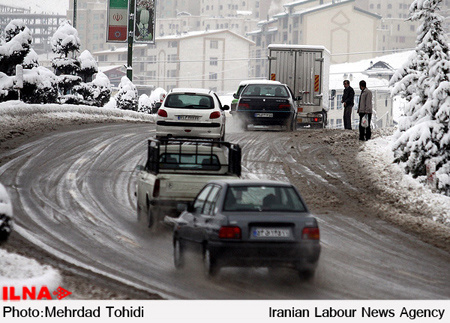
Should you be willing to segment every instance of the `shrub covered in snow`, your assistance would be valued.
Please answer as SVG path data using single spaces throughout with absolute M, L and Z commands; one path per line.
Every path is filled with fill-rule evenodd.
M 58 29 L 51 38 L 51 43 L 53 52 L 60 55 L 52 59 L 52 67 L 56 70 L 56 74 L 61 76 L 60 79 L 61 103 L 78 103 L 80 96 L 77 94 L 72 92 L 73 87 L 81 83 L 81 78 L 77 74 L 80 70 L 80 61 L 75 56 L 75 54 L 79 49 L 81 45 L 77 30 L 72 25 L 68 20 L 62 22 Z
M 5 27 L 5 43 L 1 44 L 0 49 L 0 71 L 10 76 L 14 75 L 16 65 L 23 63 L 24 59 L 30 51 L 30 47 L 32 40 L 31 32 L 25 25 L 23 21 L 19 19 L 14 19 Z
M 22 101 L 29 103 L 56 103 L 58 99 L 58 90 L 59 78 L 51 71 L 44 67 L 41 66 L 30 69 L 24 69 L 24 87 L 22 91 Z
M 91 54 L 88 50 L 86 50 L 82 52 L 78 58 L 80 65 L 79 75 L 82 77 L 82 81 L 84 82 L 88 82 L 92 81 L 93 75 L 98 72 L 98 67 L 97 63 Z
M 130 110 L 137 111 L 138 107 L 138 92 L 136 86 L 129 80 L 127 76 L 123 76 L 119 85 L 119 90 L 115 97 L 116 104 L 117 108 L 125 110 Z
M 450 197 L 450 53 L 450 49 L 442 27 L 443 18 L 439 13 L 439 5 L 442 0 L 415 0 L 410 7 L 410 20 L 421 20 L 422 24 L 418 30 L 417 45 L 415 51 L 403 68 L 399 69 L 391 81 L 394 86 L 392 94 L 403 96 L 407 101 L 404 111 L 404 115 L 400 121 L 399 128 L 395 136 L 394 150 L 395 160 L 403 165 L 406 171 L 415 177 L 426 176 L 426 165 L 434 165 L 436 170 L 437 189 Z
M 138 108 L 138 112 L 146 113 L 150 114 L 152 110 L 152 103 L 148 95 L 144 94 L 143 94 L 139 97 Z

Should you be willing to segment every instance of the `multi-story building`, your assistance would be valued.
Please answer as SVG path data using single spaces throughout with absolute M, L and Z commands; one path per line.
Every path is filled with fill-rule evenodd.
M 58 28 L 61 22 L 66 19 L 67 16 L 44 13 L 31 13 L 30 9 L 0 5 L 0 30 L 4 30 L 11 20 L 15 19 L 19 19 L 23 20 L 26 26 L 31 30 L 33 39 L 33 49 L 39 54 L 47 53 L 52 51 L 50 43 L 50 39 Z
M 259 29 L 246 34 L 256 43 L 253 55 L 255 57 L 252 76 L 256 78 L 268 77 L 267 55 L 267 46 L 272 43 L 310 45 L 323 45 L 332 53 L 332 63 L 338 63 L 359 60 L 372 57 L 377 48 L 377 42 L 376 31 L 379 27 L 381 17 L 372 13 L 355 7 L 355 0 L 344 0 L 325 3 L 321 0 L 303 0 L 290 3 L 284 5 L 284 11 L 275 15 L 269 20 L 259 22 Z
M 254 43 L 246 38 L 228 30 L 211 30 L 193 32 L 177 35 L 157 37 L 154 45 L 137 45 L 133 50 L 133 79 L 135 75 L 140 84 L 149 84 L 169 90 L 176 87 L 191 87 L 208 88 L 218 92 L 229 92 L 234 91 L 240 81 L 249 78 L 249 63 L 251 50 Z M 100 51 L 93 54 L 97 59 L 100 66 L 126 64 L 127 47 L 112 50 Z
M 106 42 L 107 16 L 106 0 L 77 0 L 76 21 L 74 19 L 73 1 L 69 1 L 69 9 L 67 12 L 67 18 L 72 21 L 73 25 L 77 29 L 81 42 L 81 51 L 87 49 L 92 52 L 110 48 L 114 46 L 114 44 Z

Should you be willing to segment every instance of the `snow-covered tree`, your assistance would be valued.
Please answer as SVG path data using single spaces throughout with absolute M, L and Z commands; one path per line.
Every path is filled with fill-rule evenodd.
M 58 89 L 59 77 L 55 75 L 52 71 L 42 66 L 38 66 L 31 69 L 24 69 L 24 86 L 22 90 L 22 101 L 29 103 L 56 103 L 58 98 Z
M 16 65 L 21 64 L 29 52 L 32 40 L 31 31 L 27 28 L 22 20 L 18 19 L 14 19 L 5 27 L 5 42 L 0 45 L 0 71 L 10 76 L 15 74 Z
M 31 69 L 34 67 L 38 67 L 39 65 L 39 58 L 36 52 L 32 49 L 30 49 L 30 50 L 26 57 L 25 57 L 23 62 L 22 65 L 24 69 Z
M 139 98 L 138 105 L 138 109 L 137 111 L 139 112 L 151 114 L 152 108 L 152 103 L 148 95 L 146 94 L 142 94 Z
M 72 100 L 77 100 L 76 96 L 71 98 L 70 94 L 74 86 L 80 84 L 81 79 L 77 74 L 80 69 L 80 62 L 76 57 L 76 53 L 79 49 L 81 45 L 77 30 L 72 26 L 70 22 L 66 20 L 67 21 L 63 21 L 52 37 L 51 42 L 53 52 L 59 55 L 52 60 L 52 65 L 55 70 L 57 75 L 61 75 L 60 80 L 60 89 L 63 95 L 62 102 L 69 102 Z
M 138 107 L 138 92 L 136 87 L 130 80 L 127 76 L 123 76 L 119 85 L 119 90 L 115 97 L 116 104 L 117 108 L 125 110 L 130 110 L 137 111 Z
M 93 95 L 94 105 L 101 107 L 108 103 L 111 97 L 111 84 L 109 78 L 102 72 L 98 72 L 92 82 Z
M 395 135 L 394 150 L 396 161 L 402 163 L 407 173 L 411 173 L 415 177 L 426 175 L 426 165 L 433 164 L 436 168 L 437 189 L 450 196 L 450 131 L 449 127 L 450 117 L 450 55 L 448 42 L 442 28 L 443 19 L 439 12 L 439 5 L 443 0 L 415 0 L 410 7 L 410 20 L 419 20 L 423 22 L 418 30 L 418 34 L 415 51 L 406 64 L 397 73 L 392 79 L 393 88 L 392 95 L 402 95 L 407 101 L 403 117 L 400 121 L 399 128 Z
M 89 51 L 85 50 L 79 55 L 78 60 L 80 64 L 80 69 L 78 74 L 82 77 L 82 81 L 84 82 L 88 82 L 92 81 L 93 75 L 98 72 L 98 65 L 96 61 Z

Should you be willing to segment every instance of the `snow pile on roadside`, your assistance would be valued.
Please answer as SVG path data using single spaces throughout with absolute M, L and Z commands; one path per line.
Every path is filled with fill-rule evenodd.
M 116 119 L 132 121 L 139 121 L 154 122 L 154 116 L 140 113 L 134 111 L 109 108 L 101 108 L 89 106 L 77 105 L 70 105 L 48 104 L 44 105 L 36 104 L 27 104 L 20 101 L 9 101 L 0 103 L 0 118 L 4 121 L 26 117 L 34 117 L 38 114 L 43 115 L 52 115 L 56 118 L 61 119 L 61 118 L 70 119 L 77 118 L 96 119 L 94 118 L 103 119 Z
M 363 165 L 366 165 L 370 174 L 376 174 L 372 179 L 377 188 L 396 198 L 396 204 L 401 205 L 403 208 L 408 209 L 413 213 L 419 210 L 432 220 L 450 227 L 450 197 L 437 193 L 433 193 L 430 187 L 422 184 L 419 179 L 415 179 L 411 176 L 406 174 L 398 164 L 393 163 L 394 158 L 391 146 L 392 142 L 391 136 L 381 136 L 365 143 L 363 150 L 359 152 L 358 157 Z
M 37 261 L 15 254 L 9 253 L 2 249 L 0 249 L 0 279 L 1 285 L 9 288 L 13 286 L 15 290 L 14 295 L 22 297 L 22 287 L 26 287 L 31 290 L 32 287 L 36 287 L 37 294 L 44 285 L 48 288 L 50 292 L 56 290 L 61 284 L 62 278 L 59 272 L 55 269 L 49 266 L 40 265 Z M 3 287 L 0 291 L 0 299 L 3 299 Z

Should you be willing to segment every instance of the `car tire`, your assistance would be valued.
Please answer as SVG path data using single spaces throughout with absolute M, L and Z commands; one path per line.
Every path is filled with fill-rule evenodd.
M 149 205 L 148 207 L 147 214 L 147 224 L 148 228 L 152 229 L 152 231 L 155 231 L 157 229 L 159 221 L 159 213 L 153 206 Z
M 173 249 L 173 253 L 174 265 L 176 269 L 181 269 L 183 268 L 185 263 L 184 248 L 180 240 L 181 239 L 175 238 L 174 240 Z
M 7 218 L 6 219 L 6 215 L 3 215 L 5 218 L 1 220 L 4 221 L 0 227 L 0 242 L 6 242 L 12 230 L 12 227 L 11 222 L 13 221 Z
M 311 280 L 314 276 L 315 274 L 315 270 L 308 270 L 300 269 L 302 270 L 298 270 L 298 274 L 301 280 L 307 281 Z
M 219 266 L 218 268 L 216 260 L 215 258 L 212 254 L 208 247 L 206 247 L 204 251 L 203 258 L 203 263 L 204 273 L 207 278 L 211 278 L 217 275 L 219 271 Z

